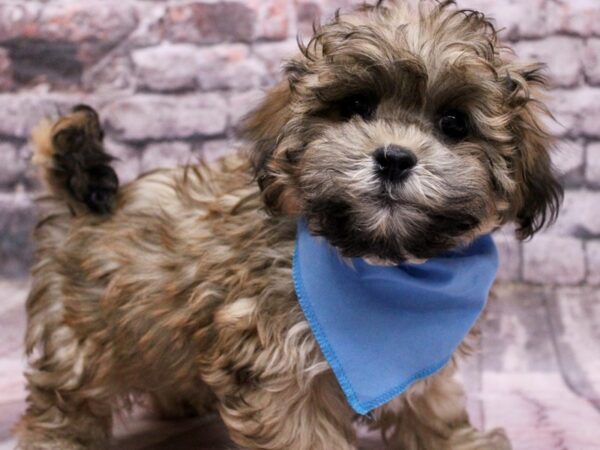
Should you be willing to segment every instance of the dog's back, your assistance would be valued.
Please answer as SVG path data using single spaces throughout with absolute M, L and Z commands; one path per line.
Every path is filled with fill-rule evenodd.
M 237 242 L 236 233 L 261 234 L 255 225 L 265 222 L 266 216 L 261 210 L 258 190 L 243 158 L 234 155 L 210 166 L 204 164 L 150 172 L 119 188 L 117 176 L 110 164 L 111 158 L 104 150 L 98 116 L 90 107 L 80 106 L 53 124 L 44 121 L 33 133 L 33 142 L 36 149 L 33 162 L 41 168 L 47 191 L 38 200 L 40 219 L 35 231 L 37 251 L 32 280 L 33 286 L 27 305 L 30 323 L 27 338 L 28 353 L 41 343 L 45 346 L 54 329 L 66 322 L 87 334 L 104 333 L 110 321 L 118 322 L 126 309 L 165 302 L 165 311 L 170 310 L 169 302 L 185 302 L 196 286 L 205 280 L 218 278 L 213 269 L 244 263 L 245 255 L 226 250 Z M 136 325 L 140 340 L 150 326 L 139 316 Z M 245 240 L 250 243 L 254 240 L 249 234 Z
M 96 113 L 88 107 L 80 107 L 54 124 L 45 122 L 34 132 L 35 162 L 41 168 L 47 189 L 38 202 L 41 218 L 35 232 L 37 252 L 28 302 L 27 352 L 31 359 L 29 372 L 30 408 L 17 429 L 26 444 L 30 436 L 46 432 L 37 425 L 58 422 L 64 414 L 57 409 L 39 409 L 41 405 L 61 403 L 76 407 L 75 415 L 86 415 L 89 408 L 100 408 L 93 412 L 109 420 L 108 405 L 132 392 L 151 392 L 159 405 L 176 404 L 179 397 L 205 398 L 192 406 L 200 411 L 212 402 L 213 396 L 198 378 L 200 356 L 210 358 L 220 318 L 231 319 L 219 311 L 234 299 L 252 270 L 281 270 L 281 262 L 290 263 L 295 226 L 292 220 L 280 229 L 278 220 L 268 218 L 261 206 L 260 196 L 245 159 L 234 155 L 215 164 L 154 171 L 120 187 L 102 143 L 102 133 Z M 73 416 L 71 430 L 86 426 Z M 256 282 L 256 296 L 268 287 Z M 105 442 L 106 436 L 96 436 L 93 442 Z M 281 245 L 283 234 L 289 245 Z

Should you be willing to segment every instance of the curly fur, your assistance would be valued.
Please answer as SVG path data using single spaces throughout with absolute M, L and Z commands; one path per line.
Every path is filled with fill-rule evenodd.
M 355 450 L 354 416 L 319 349 L 298 304 L 292 283 L 291 262 L 298 215 L 307 217 L 312 231 L 329 239 L 345 255 L 387 262 L 427 258 L 509 222 L 516 222 L 520 239 L 530 236 L 557 214 L 561 191 L 553 175 L 548 152 L 553 142 L 538 120 L 544 110 L 536 92 L 544 83 L 539 66 L 520 64 L 498 43 L 492 24 L 480 13 L 456 10 L 450 2 L 422 1 L 416 8 L 402 2 L 383 2 L 341 15 L 317 30 L 315 36 L 286 67 L 286 78 L 244 122 L 250 157 L 235 154 L 215 164 L 155 171 L 117 189 L 103 148 L 97 115 L 83 107 L 36 132 L 37 157 L 50 190 L 39 202 L 41 219 L 35 233 L 38 248 L 31 292 L 27 302 L 28 408 L 17 428 L 20 449 L 104 449 L 110 437 L 112 413 L 139 395 L 150 395 L 163 415 L 202 414 L 217 409 L 235 442 L 246 448 L 282 450 Z M 469 425 L 462 388 L 452 379 L 457 360 L 375 412 L 369 426 L 380 429 L 389 449 L 506 449 L 510 447 L 502 431 L 480 432 Z M 415 153 L 418 162 L 404 183 L 391 185 L 376 178 L 372 156 L 375 149 L 397 144 Z M 447 139 L 435 125 L 447 108 L 459 108 L 469 116 L 470 136 L 459 142 Z M 357 93 L 373 102 L 368 117 L 345 117 L 340 105 Z M 466 341 L 455 356 L 468 352 Z M 98 188 L 104 195 L 87 195 Z

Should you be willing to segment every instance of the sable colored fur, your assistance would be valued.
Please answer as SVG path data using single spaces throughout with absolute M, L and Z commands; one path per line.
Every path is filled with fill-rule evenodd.
M 44 178 L 50 191 L 62 198 L 75 210 L 86 211 L 102 214 L 111 212 L 114 206 L 114 198 L 119 184 L 117 176 L 110 164 L 113 158 L 104 151 L 103 142 L 104 135 L 97 113 L 87 105 L 76 105 L 69 117 L 54 124 L 44 121 L 34 130 L 32 140 L 37 149 L 33 162 L 42 167 Z
M 402 1 L 381 2 L 337 17 L 319 29 L 312 40 L 285 67 L 286 78 L 244 122 L 249 157 L 235 154 L 215 164 L 156 171 L 120 188 L 103 147 L 98 117 L 89 107 L 80 107 L 53 125 L 46 124 L 35 133 L 36 157 L 50 189 L 40 201 L 41 220 L 35 233 L 38 248 L 31 292 L 27 302 L 28 408 L 17 428 L 20 449 L 104 449 L 109 439 L 112 413 L 142 395 L 150 396 L 162 415 L 204 414 L 214 410 L 221 415 L 234 441 L 245 448 L 289 450 L 355 450 L 354 415 L 321 352 L 298 305 L 290 273 L 297 218 L 303 215 L 314 233 L 325 237 L 346 256 L 359 256 L 380 264 L 426 259 L 510 222 L 516 223 L 518 238 L 528 238 L 557 215 L 562 192 L 552 172 L 549 154 L 552 140 L 539 120 L 545 111 L 537 93 L 545 84 L 538 65 L 521 64 L 497 40 L 493 25 L 479 12 L 457 10 L 451 2 L 424 1 L 413 7 Z M 389 449 L 510 449 L 503 431 L 480 432 L 469 425 L 462 388 L 452 379 L 457 360 L 374 412 L 371 427 L 380 429 Z M 456 355 L 468 350 L 466 341 Z

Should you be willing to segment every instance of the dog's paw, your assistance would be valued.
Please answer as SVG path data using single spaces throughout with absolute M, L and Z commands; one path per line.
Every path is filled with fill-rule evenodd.
M 512 450 L 512 447 L 508 438 L 504 430 L 499 428 L 486 432 L 482 432 L 473 428 L 463 428 L 454 433 L 451 438 L 449 448 L 452 450 Z

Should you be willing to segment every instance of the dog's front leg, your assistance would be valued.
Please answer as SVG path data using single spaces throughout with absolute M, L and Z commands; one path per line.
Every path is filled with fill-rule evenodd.
M 511 446 L 503 430 L 493 430 L 487 433 L 477 430 L 470 424 L 466 408 L 464 392 L 461 385 L 453 379 L 454 366 L 451 362 L 446 368 L 431 377 L 416 383 L 404 394 L 378 410 L 375 415 L 377 420 L 374 427 L 380 429 L 389 449 L 400 450 L 510 450 Z
M 259 385 L 240 387 L 225 396 L 220 405 L 220 412 L 233 440 L 244 448 L 255 450 L 261 449 L 282 450 L 356 450 L 356 438 L 352 423 L 353 413 L 347 404 L 339 387 L 335 381 L 332 373 L 328 372 L 318 376 L 306 386 L 299 385 L 296 373 L 276 377 Z

